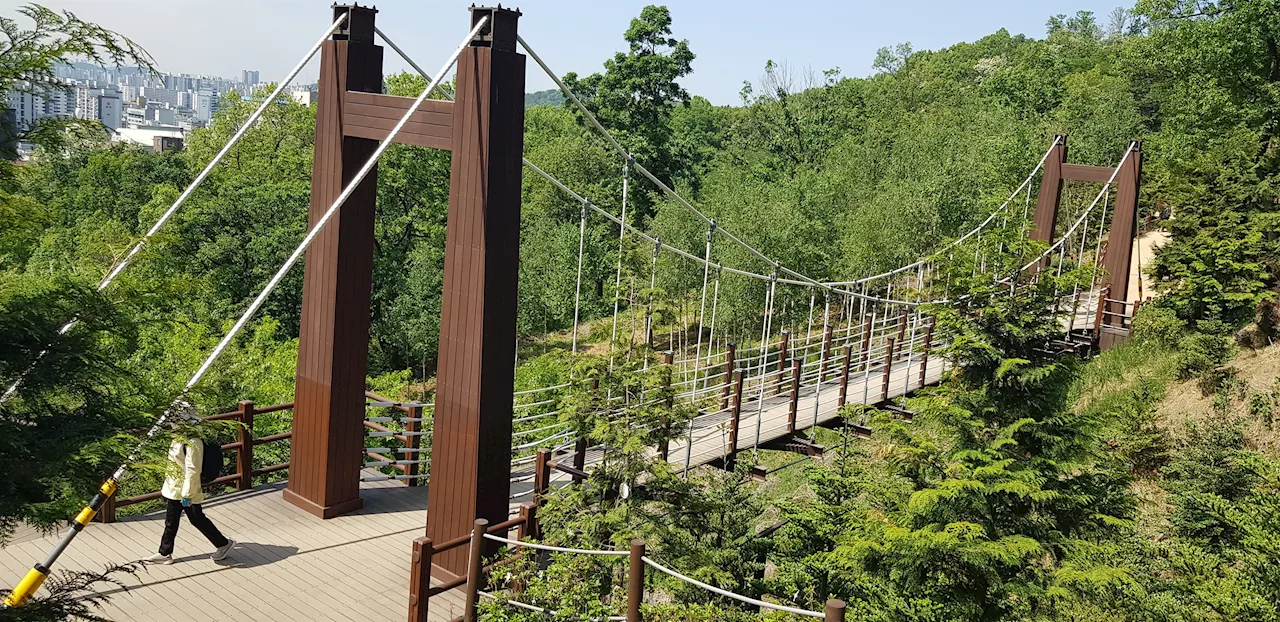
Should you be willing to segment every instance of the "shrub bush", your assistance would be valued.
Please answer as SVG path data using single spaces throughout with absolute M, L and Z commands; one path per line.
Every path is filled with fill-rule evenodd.
M 1133 334 L 1135 340 L 1150 343 L 1158 344 L 1164 347 L 1173 348 L 1178 346 L 1186 327 L 1185 322 L 1179 318 L 1173 310 L 1154 305 L 1148 305 L 1141 308 L 1137 315 L 1133 320 Z
M 1180 379 L 1189 379 L 1215 370 L 1226 361 L 1230 354 L 1230 343 L 1224 336 L 1217 334 L 1201 333 L 1197 332 L 1184 336 L 1179 342 L 1179 355 L 1177 367 L 1177 374 Z M 1217 386 L 1215 382 L 1213 389 Z

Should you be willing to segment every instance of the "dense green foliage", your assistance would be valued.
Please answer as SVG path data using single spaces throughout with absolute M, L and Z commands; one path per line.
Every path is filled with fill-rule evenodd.
M 686 478 L 644 453 L 677 435 L 693 411 L 665 403 L 670 370 L 653 364 L 655 352 L 686 340 L 701 288 L 701 269 L 630 237 L 619 242 L 617 225 L 590 214 L 584 227 L 581 292 L 576 281 L 581 206 L 542 179 L 526 173 L 522 190 L 517 389 L 572 382 L 561 400 L 560 422 L 605 446 L 605 461 L 584 484 L 561 489 L 543 507 L 546 541 L 575 547 L 617 548 L 644 536 L 654 557 L 695 578 L 743 594 L 814 609 L 830 596 L 848 600 L 857 620 L 1274 620 L 1279 602 L 1280 459 L 1251 445 L 1249 425 L 1271 425 L 1278 391 L 1243 394 L 1228 362 L 1236 346 L 1264 346 L 1275 331 L 1276 191 L 1280 160 L 1280 9 L 1274 0 L 1143 0 L 1102 27 L 1090 14 L 1051 17 L 1043 39 L 1003 31 L 941 51 L 915 51 L 906 43 L 880 51 L 869 78 L 846 78 L 836 69 L 809 76 L 770 61 L 759 82 L 743 84 L 741 105 L 718 107 L 682 89 L 696 50 L 664 7 L 646 7 L 624 32 L 626 47 L 590 77 L 565 76 L 585 104 L 653 174 L 766 255 L 818 279 L 858 278 L 909 262 L 971 226 L 1004 200 L 1058 132 L 1070 134 L 1071 161 L 1113 166 L 1130 139 L 1144 139 L 1143 214 L 1171 210 L 1173 242 L 1158 252 L 1153 269 L 1163 296 L 1135 319 L 1135 342 L 1085 364 L 1046 351 L 1057 323 L 1053 292 L 1088 281 L 1087 269 L 1026 283 L 1012 296 L 984 270 L 1007 275 L 1042 248 L 1017 235 L 974 240 L 988 251 L 980 271 L 968 246 L 941 266 L 952 305 L 932 309 L 956 371 L 942 387 L 909 403 L 920 414 L 910 426 L 883 413 L 849 411 L 877 430 L 869 443 L 828 436 L 843 449 L 808 467 L 798 493 L 770 502 L 738 471 L 697 470 Z M 75 509 L 131 440 L 129 433 L 162 408 L 303 235 L 307 217 L 315 111 L 289 100 L 271 107 L 111 290 L 93 288 L 250 114 L 256 103 L 234 98 L 209 127 L 192 133 L 184 151 L 159 154 L 86 134 L 54 132 L 27 167 L 6 166 L 0 197 L 0 376 L 8 383 L 39 357 L 17 398 L 0 406 L 0 469 L 13 474 L 0 491 L 0 535 L 20 520 L 49 525 Z M 370 356 L 371 388 L 417 396 L 429 393 L 437 354 L 448 187 L 448 154 L 396 145 L 379 164 Z M 302 277 L 295 270 L 192 396 L 203 414 L 227 410 L 240 398 L 275 404 L 292 398 Z M 526 101 L 525 156 L 604 209 L 622 211 L 624 162 L 573 107 L 553 95 Z M 526 599 L 572 617 L 619 613 L 626 571 L 618 559 L 553 556 L 539 569 L 526 558 L 510 568 Z M 627 221 L 691 252 L 701 253 L 708 229 L 682 205 L 633 172 L 627 186 Z M 675 581 L 655 580 L 649 619 L 756 619 L 759 613 Z M 719 282 L 719 331 L 737 341 L 758 337 L 765 282 L 726 273 Z M 1155 406 L 1176 379 L 1196 380 L 1214 406 L 1186 430 L 1170 428 Z M 802 325 L 812 290 L 787 284 L 777 290 L 777 326 Z M 776 268 L 717 236 L 712 260 L 763 274 Z M 109 61 L 143 54 L 112 34 L 90 29 Z M 390 76 L 386 91 L 415 96 L 426 84 L 415 75 Z M 1063 216 L 1075 216 L 1094 188 L 1068 184 Z M 0 64 L 0 88 L 40 68 Z M 532 614 L 490 603 L 491 619 L 533 620 Z M 55 45 L 36 49 L 48 62 L 86 49 Z M 579 295 L 579 344 L 591 354 L 567 355 Z M 287 428 L 284 418 L 261 417 L 259 435 Z M 156 483 L 144 473 L 125 485 L 138 493 Z M 619 396 L 630 405 L 619 418 L 606 405 Z M 57 328 L 74 316 L 81 323 L 63 337 Z M 67 22 L 46 21 L 46 29 L 67 34 Z M 756 537 L 778 517 L 787 526 Z M 598 354 L 616 344 L 616 361 Z

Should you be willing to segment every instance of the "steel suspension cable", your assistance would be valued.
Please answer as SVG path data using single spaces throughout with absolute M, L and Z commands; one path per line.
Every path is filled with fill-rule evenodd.
M 771 335 L 772 320 L 775 301 L 777 280 L 775 278 L 770 281 L 766 296 L 766 302 L 763 323 L 763 337 L 760 350 L 759 376 L 760 380 L 756 419 L 755 440 L 753 444 L 753 463 L 758 457 L 758 447 L 760 442 L 764 395 L 768 381 L 766 374 L 769 346 L 769 339 Z
M 610 361 L 609 368 L 611 373 L 614 365 L 614 352 L 617 330 L 617 316 L 619 312 L 619 303 L 618 290 L 620 286 L 622 267 L 623 245 L 626 228 L 626 220 L 629 190 L 630 168 L 631 161 L 629 159 L 623 166 L 623 180 L 621 214 L 619 220 L 619 236 L 617 265 L 615 283 L 613 318 L 613 322 L 610 343 Z
M 697 325 L 698 329 L 698 337 L 693 366 L 693 373 L 696 380 L 698 373 L 698 367 L 701 357 L 705 317 L 708 278 L 710 273 L 712 241 L 716 223 L 713 219 L 706 234 L 706 247 L 703 265 L 704 271 L 701 293 L 701 299 Z M 709 345 L 708 356 L 711 349 Z
M 576 354 L 577 350 L 580 314 L 580 305 L 585 236 L 587 209 L 587 203 L 582 203 L 580 211 L 580 228 L 579 245 L 577 261 L 577 272 L 575 290 L 571 353 Z

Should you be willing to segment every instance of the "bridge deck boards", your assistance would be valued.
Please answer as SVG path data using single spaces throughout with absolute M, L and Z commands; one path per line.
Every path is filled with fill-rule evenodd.
M 258 620 L 283 621 L 300 620 L 404 619 L 407 606 L 411 541 L 424 533 L 426 487 L 410 488 L 391 482 L 366 483 L 361 491 L 366 507 L 353 514 L 322 521 L 283 500 L 281 484 L 217 497 L 205 503 L 206 513 L 226 535 L 240 541 L 234 553 L 221 563 L 207 559 L 211 546 L 183 518 L 172 566 L 149 566 L 135 577 L 124 577 L 125 589 L 104 588 L 114 596 L 101 613 L 114 620 Z M 58 569 L 97 570 L 108 564 L 136 560 L 152 553 L 158 544 L 164 515 L 153 513 L 126 518 L 114 524 L 92 524 L 60 559 Z M 15 585 L 32 562 L 43 557 L 57 537 L 26 533 L 23 540 L 0 549 L 0 585 Z M 449 620 L 462 614 L 462 599 L 456 590 L 431 599 L 431 620 Z

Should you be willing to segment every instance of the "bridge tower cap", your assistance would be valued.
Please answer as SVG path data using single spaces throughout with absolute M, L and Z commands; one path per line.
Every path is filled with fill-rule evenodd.
M 374 37 L 375 17 L 378 11 L 375 7 L 361 6 L 357 3 L 347 4 L 334 3 L 330 6 L 333 10 L 333 17 L 335 21 L 346 14 L 348 19 L 332 34 L 332 40 L 348 40 L 355 43 L 374 44 Z
M 488 17 L 489 21 L 483 26 L 470 43 L 470 47 L 489 47 L 497 51 L 516 52 L 517 28 L 518 19 L 522 14 L 518 8 L 503 8 L 500 3 L 497 7 L 487 6 L 477 6 L 473 4 L 470 8 L 472 29 L 483 18 Z

